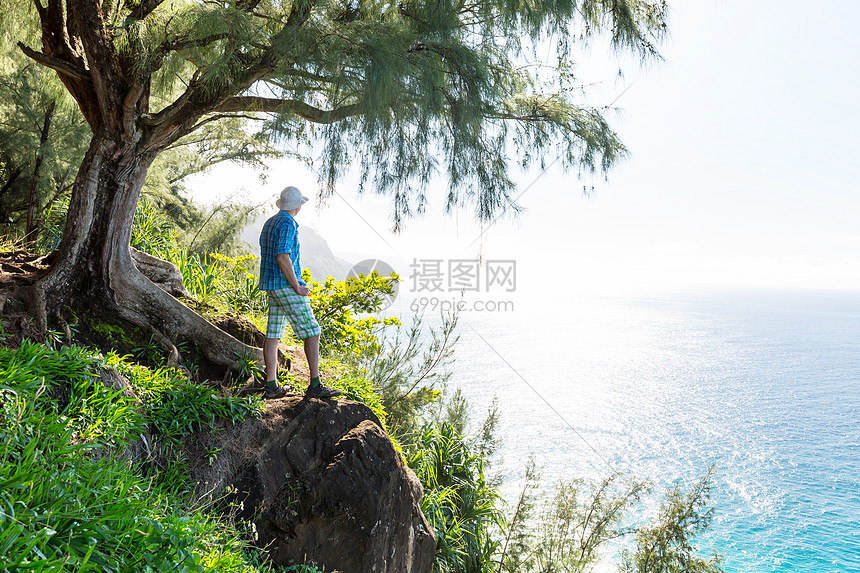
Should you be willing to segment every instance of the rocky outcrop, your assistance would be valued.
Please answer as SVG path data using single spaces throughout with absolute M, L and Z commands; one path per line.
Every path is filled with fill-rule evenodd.
M 255 520 L 259 542 L 276 564 L 314 563 L 329 572 L 356 573 L 428 573 L 431 567 L 435 549 L 435 535 L 420 510 L 422 487 L 413 472 L 405 465 L 371 410 L 362 404 L 344 400 L 320 400 L 293 396 L 270 402 L 261 420 L 250 420 L 220 432 L 197 436 L 186 445 L 192 460 L 192 475 L 201 491 L 217 497 L 231 485 L 224 503 L 238 509 L 240 517 Z M 214 463 L 209 464 L 204 453 L 220 448 Z

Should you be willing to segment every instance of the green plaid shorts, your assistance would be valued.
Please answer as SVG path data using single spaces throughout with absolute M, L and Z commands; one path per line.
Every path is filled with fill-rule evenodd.
M 289 321 L 293 331 L 298 338 L 303 340 L 321 333 L 320 327 L 314 316 L 310 304 L 309 297 L 299 295 L 290 286 L 279 290 L 268 291 L 268 315 L 267 338 L 281 338 L 287 321 Z

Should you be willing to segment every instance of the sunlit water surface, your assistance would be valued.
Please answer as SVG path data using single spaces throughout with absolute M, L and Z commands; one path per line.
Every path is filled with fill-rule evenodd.
M 503 494 L 510 502 L 518 494 L 526 459 L 533 454 L 546 484 L 577 477 L 597 479 L 616 469 L 655 482 L 655 492 L 638 517 L 646 518 L 667 485 L 689 485 L 715 463 L 717 470 L 712 502 L 717 509 L 711 530 L 699 546 L 723 553 L 726 572 L 860 572 L 860 294 L 774 292 L 671 296 L 637 299 L 547 296 L 542 304 L 519 301 L 513 312 L 463 312 L 452 385 L 461 388 L 470 402 L 475 427 L 495 396 L 501 413 Z

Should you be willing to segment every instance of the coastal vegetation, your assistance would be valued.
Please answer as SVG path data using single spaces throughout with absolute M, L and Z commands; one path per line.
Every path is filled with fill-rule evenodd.
M 269 571 L 275 568 L 257 542 L 254 519 L 241 518 L 224 490 L 210 500 L 190 478 L 183 446 L 190 436 L 245 423 L 264 411 L 257 391 L 260 330 L 264 330 L 266 300 L 256 287 L 255 259 L 243 252 L 236 236 L 255 208 L 235 201 L 206 210 L 195 203 L 186 178 L 225 160 L 265 168 L 265 159 L 287 153 L 318 164 L 323 196 L 330 195 L 347 165 L 357 164 L 362 184 L 390 197 L 395 228 L 425 210 L 427 185 L 436 172 L 448 178 L 447 209 L 471 207 L 481 221 L 516 208 L 508 165 L 544 165 L 551 156 L 569 170 L 604 173 L 627 152 L 605 119 L 610 110 L 581 104 L 569 50 L 605 38 L 614 49 L 652 60 L 666 30 L 667 4 L 637 0 L 536 3 L 360 2 L 35 0 L 0 4 L 0 222 L 4 237 L 0 291 L 0 571 Z M 421 507 L 437 536 L 433 572 L 583 571 L 614 557 L 623 572 L 721 571 L 718 558 L 699 558 L 694 538 L 709 525 L 709 475 L 687 492 L 671 490 L 654 521 L 630 526 L 624 517 L 647 491 L 646 483 L 615 474 L 596 484 L 575 481 L 540 490 L 537 467 L 528 466 L 521 496 L 508 507 L 500 497 L 495 432 L 500 414 L 492 408 L 472 432 L 465 399 L 446 385 L 455 354 L 457 315 L 445 316 L 438 330 L 375 315 L 395 279 L 372 274 L 343 281 L 305 277 L 313 287 L 312 306 L 323 327 L 325 381 L 370 408 L 425 489 Z M 138 250 L 159 273 L 177 273 L 172 293 L 138 269 Z M 551 39 L 558 62 L 552 67 L 536 61 L 533 51 Z M 322 570 L 311 561 L 281 570 L 310 573 Z M 300 391 L 301 379 L 285 370 L 282 382 Z M 204 452 L 210 465 L 220 454 L 214 450 Z
M 3 416 L 0 426 L 0 570 L 85 571 L 265 571 L 273 568 L 255 543 L 254 521 L 238 519 L 229 509 L 195 498 L 180 443 L 195 432 L 241 422 L 259 414 L 264 405 L 257 394 L 241 396 L 238 387 L 201 379 L 193 351 L 183 349 L 179 366 L 171 367 L 161 346 L 153 342 L 132 347 L 122 356 L 111 350 L 129 336 L 104 325 L 72 326 L 71 345 L 62 332 L 51 331 L 43 344 L 4 333 L 4 348 L 0 349 L 0 394 Z M 695 537 L 707 528 L 713 511 L 707 506 L 711 475 L 705 476 L 687 492 L 671 489 L 654 521 L 632 525 L 627 515 L 649 490 L 647 483 L 614 473 L 596 485 L 577 480 L 540 489 L 538 469 L 530 462 L 520 496 L 506 504 L 499 494 L 500 478 L 492 466 L 499 443 L 494 435 L 500 414 L 493 408 L 473 432 L 462 395 L 448 391 L 447 380 L 454 363 L 457 315 L 446 316 L 437 331 L 426 331 L 418 319 L 406 329 L 396 318 L 374 316 L 396 279 L 375 274 L 339 281 L 330 278 L 316 286 L 312 304 L 327 334 L 323 367 L 328 383 L 343 390 L 346 398 L 366 403 L 380 419 L 425 488 L 422 509 L 436 532 L 435 572 L 589 571 L 595 563 L 615 558 L 624 573 L 683 571 L 722 572 L 719 559 L 699 557 Z M 139 209 L 147 212 L 147 223 L 134 230 L 135 245 L 179 264 L 190 304 L 198 304 L 211 319 L 239 315 L 262 327 L 265 308 L 252 271 L 253 257 L 197 256 L 183 249 L 165 216 L 144 202 Z M 302 381 L 287 371 L 282 381 L 300 391 Z M 247 365 L 248 378 L 258 374 L 253 364 Z M 294 570 L 316 571 L 310 563 Z M 624 538 L 631 540 L 621 546 L 610 544 Z

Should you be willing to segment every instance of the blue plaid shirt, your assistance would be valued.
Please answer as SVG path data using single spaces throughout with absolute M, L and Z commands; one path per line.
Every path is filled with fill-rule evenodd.
M 291 287 L 277 263 L 277 255 L 284 253 L 289 253 L 294 271 L 300 285 L 307 286 L 301 278 L 301 270 L 299 248 L 298 225 L 294 218 L 286 211 L 280 210 L 277 214 L 268 219 L 264 225 L 259 239 L 261 250 L 259 290 L 264 291 L 276 290 Z

